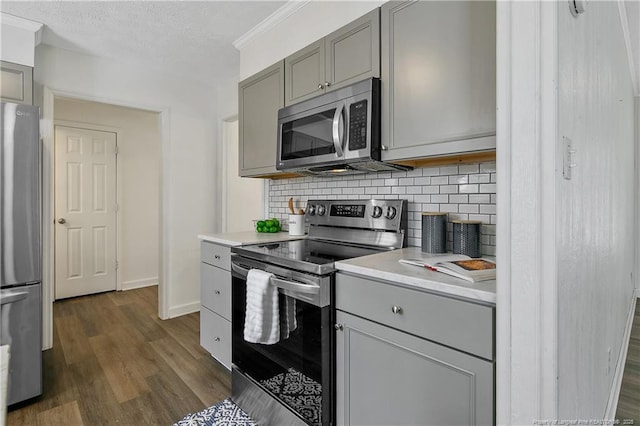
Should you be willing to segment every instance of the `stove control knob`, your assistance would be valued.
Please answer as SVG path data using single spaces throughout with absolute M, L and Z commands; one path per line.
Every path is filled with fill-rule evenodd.
M 309 205 L 307 212 L 310 216 L 314 216 L 316 212 L 316 208 L 312 205 Z
M 396 215 L 396 208 L 394 207 L 388 206 L 385 215 L 386 218 L 390 220 L 394 218 Z
M 319 216 L 323 216 L 325 213 L 326 209 L 324 205 L 317 205 L 316 208 L 317 213 Z
M 379 206 L 374 206 L 373 209 L 371 216 L 374 218 L 378 218 L 381 217 L 382 213 L 382 208 Z

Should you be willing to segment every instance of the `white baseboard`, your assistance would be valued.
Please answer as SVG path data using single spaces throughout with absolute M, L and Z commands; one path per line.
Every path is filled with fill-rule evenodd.
M 122 291 L 146 287 L 156 285 L 159 283 L 158 277 L 151 277 L 149 278 L 145 278 L 136 280 L 126 281 L 122 281 Z
M 200 301 L 196 301 L 198 302 L 194 302 L 181 305 L 172 307 L 169 308 L 168 317 L 169 319 L 188 314 L 195 312 L 200 312 Z
M 629 314 L 623 338 L 623 344 L 617 362 L 610 394 L 604 419 L 607 420 L 615 420 L 615 416 L 617 408 L 623 377 L 626 361 L 629 343 L 631 331 L 634 319 L 636 306 L 640 293 L 636 290 L 634 294 L 633 300 Z

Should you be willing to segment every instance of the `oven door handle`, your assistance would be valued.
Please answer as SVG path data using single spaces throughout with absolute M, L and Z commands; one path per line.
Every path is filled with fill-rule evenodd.
M 277 287 L 282 289 L 287 290 L 294 292 L 308 294 L 318 294 L 320 291 L 320 285 L 309 283 L 304 283 L 293 281 L 283 279 L 274 275 L 273 275 L 270 281 L 271 284 Z M 234 263 L 231 263 L 232 269 L 234 271 L 246 278 L 249 270 L 238 265 Z

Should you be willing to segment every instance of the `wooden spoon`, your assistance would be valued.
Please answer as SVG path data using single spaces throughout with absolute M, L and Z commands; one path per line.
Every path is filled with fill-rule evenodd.
M 291 214 L 295 215 L 296 214 L 293 206 L 293 197 L 289 197 L 291 198 L 288 201 L 288 206 L 291 213 Z
M 300 215 L 304 215 L 305 213 L 306 212 L 302 209 L 299 209 L 299 213 Z

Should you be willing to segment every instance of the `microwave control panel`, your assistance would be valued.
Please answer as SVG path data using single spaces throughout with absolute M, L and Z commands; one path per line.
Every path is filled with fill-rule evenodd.
M 358 102 L 351 104 L 349 108 L 349 139 L 348 148 L 352 151 L 366 148 L 367 144 L 367 100 L 363 100 Z

